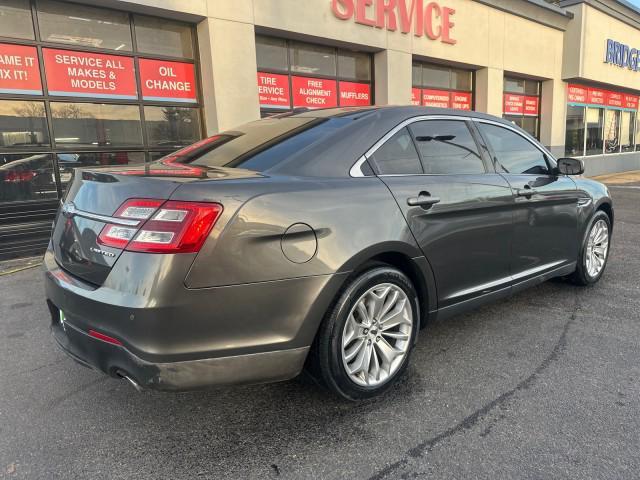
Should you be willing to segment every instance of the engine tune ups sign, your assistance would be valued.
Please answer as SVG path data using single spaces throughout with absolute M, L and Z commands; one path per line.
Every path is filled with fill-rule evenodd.
M 332 13 L 339 19 L 344 20 L 354 19 L 355 23 L 390 31 L 400 30 L 404 34 L 412 33 L 417 37 L 425 36 L 431 40 L 438 40 L 444 43 L 453 45 L 457 42 L 452 36 L 452 30 L 455 24 L 452 19 L 455 13 L 454 9 L 441 5 L 437 2 L 425 2 L 421 0 L 331 0 Z
M 634 71 L 638 71 L 640 68 L 639 59 L 640 51 L 625 44 L 615 41 L 611 39 L 607 39 L 606 44 L 605 57 L 604 62 Z

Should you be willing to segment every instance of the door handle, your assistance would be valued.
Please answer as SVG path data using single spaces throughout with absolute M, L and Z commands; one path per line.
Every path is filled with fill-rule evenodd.
M 428 192 L 421 192 L 417 197 L 411 197 L 407 199 L 407 205 L 412 206 L 419 206 L 426 210 L 430 208 L 435 204 L 440 203 L 440 198 L 431 196 Z
M 517 189 L 516 193 L 518 197 L 525 197 L 529 198 L 533 195 L 537 194 L 537 190 L 533 189 L 528 185 L 521 189 Z

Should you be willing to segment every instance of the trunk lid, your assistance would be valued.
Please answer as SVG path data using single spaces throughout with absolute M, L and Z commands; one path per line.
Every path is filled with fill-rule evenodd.
M 109 220 L 126 200 L 134 198 L 147 199 L 168 200 L 178 187 L 187 182 L 196 182 L 202 180 L 234 179 L 261 176 L 255 172 L 239 169 L 200 167 L 179 164 L 165 160 L 144 165 L 76 170 L 75 174 L 55 221 L 52 236 L 52 244 L 56 259 L 59 265 L 70 273 L 94 285 L 102 285 L 123 250 L 106 246 L 97 242 L 98 236 Z

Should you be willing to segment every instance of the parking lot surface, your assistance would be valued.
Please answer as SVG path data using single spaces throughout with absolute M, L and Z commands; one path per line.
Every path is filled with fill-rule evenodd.
M 48 332 L 49 314 L 44 302 L 40 268 L 33 268 L 0 276 L 0 478 L 60 479 L 324 478 L 329 479 L 464 478 L 497 479 L 530 478 L 637 478 L 640 468 L 640 186 L 612 186 L 616 212 L 612 250 L 607 270 L 599 285 L 583 289 L 558 281 L 548 282 L 512 298 L 442 322 L 435 322 L 422 331 L 407 374 L 394 391 L 375 401 L 356 404 L 339 401 L 304 378 L 277 384 L 230 388 L 183 394 L 139 393 L 125 383 L 77 365 L 58 350 Z

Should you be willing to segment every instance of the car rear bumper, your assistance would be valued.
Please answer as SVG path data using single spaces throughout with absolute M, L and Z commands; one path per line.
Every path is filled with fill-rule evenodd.
M 90 285 L 64 271 L 57 265 L 52 252 L 48 251 L 44 260 L 46 297 L 51 314 L 51 327 L 54 338 L 63 350 L 78 362 L 112 376 L 129 377 L 143 388 L 162 390 L 190 390 L 222 385 L 271 382 L 289 379 L 300 373 L 319 324 L 338 286 L 339 274 L 205 289 L 187 289 L 182 283 L 184 270 L 178 282 L 167 273 L 175 270 L 175 260 L 154 256 L 134 268 L 128 263 L 122 262 L 127 268 L 115 266 L 110 280 L 100 287 Z M 91 329 L 119 341 L 120 346 L 88 335 Z M 65 324 L 60 323 L 59 310 L 64 312 Z
M 80 364 L 115 377 L 127 378 L 140 388 L 167 391 L 182 391 L 199 389 L 217 385 L 249 384 L 282 381 L 292 378 L 299 374 L 305 362 L 309 347 L 242 355 L 177 362 L 155 363 L 143 360 L 119 345 L 114 345 L 91 336 L 67 322 L 57 321 L 53 310 L 51 332 L 60 348 L 68 355 Z

